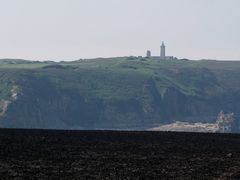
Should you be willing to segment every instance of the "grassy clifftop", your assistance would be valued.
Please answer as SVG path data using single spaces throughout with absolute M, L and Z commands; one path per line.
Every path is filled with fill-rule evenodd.
M 231 111 L 238 115 L 240 111 L 236 108 L 240 103 L 240 62 L 228 61 L 191 61 L 181 60 L 163 61 L 153 58 L 120 57 L 118 58 L 94 59 L 55 63 L 51 62 L 11 63 L 0 63 L 0 93 L 1 103 L 0 107 L 3 107 L 3 102 L 10 101 L 6 112 L 1 117 L 0 122 L 1 126 L 8 127 L 64 128 L 124 128 L 146 128 L 151 127 L 157 124 L 163 124 L 177 120 L 200 121 L 213 121 L 216 115 L 222 110 Z M 17 87 L 15 90 L 18 96 L 13 100 L 13 87 Z

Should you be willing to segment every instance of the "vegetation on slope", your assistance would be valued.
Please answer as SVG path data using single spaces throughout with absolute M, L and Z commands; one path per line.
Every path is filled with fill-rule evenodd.
M 240 63 L 231 61 L 186 61 L 182 60 L 162 61 L 155 58 L 120 57 L 115 58 L 83 60 L 68 62 L 52 63 L 54 62 L 34 63 L 13 63 L 0 65 L 0 99 L 7 99 L 13 86 L 18 86 L 18 97 L 17 101 L 11 104 L 5 116 L 1 118 L 0 123 L 5 127 L 26 127 L 49 128 L 128 128 L 148 128 L 160 124 L 168 123 L 177 120 L 209 122 L 213 122 L 218 113 L 222 110 L 233 112 L 238 116 L 239 112 L 237 108 L 239 104 L 240 94 Z

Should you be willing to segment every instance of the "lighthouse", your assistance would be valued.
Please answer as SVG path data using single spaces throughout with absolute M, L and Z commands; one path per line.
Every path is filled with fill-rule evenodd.
M 166 45 L 165 47 L 164 42 L 162 42 L 160 56 L 160 58 L 164 60 L 166 59 L 166 54 L 165 53 Z

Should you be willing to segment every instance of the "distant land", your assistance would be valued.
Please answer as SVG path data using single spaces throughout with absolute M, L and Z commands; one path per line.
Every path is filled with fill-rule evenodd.
M 219 113 L 222 111 L 230 113 L 234 113 L 236 124 L 234 128 L 238 133 L 238 123 L 240 116 L 240 61 L 225 61 L 205 60 L 193 61 L 185 59 L 179 60 L 174 59 L 170 60 L 161 60 L 156 57 L 132 57 L 126 57 L 85 59 L 68 62 L 36 61 L 38 62 L 18 59 L 4 59 L 0 60 L 0 128 L 26 128 L 49 129 L 78 129 L 82 130 L 89 129 L 134 130 L 148 130 L 162 126 L 166 128 L 170 124 L 174 125 L 178 122 L 194 124 L 214 124 Z

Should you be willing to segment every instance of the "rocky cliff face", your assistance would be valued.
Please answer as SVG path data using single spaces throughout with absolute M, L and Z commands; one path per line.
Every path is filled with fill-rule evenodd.
M 147 93 L 152 99 L 148 102 L 142 102 L 141 100 L 132 98 L 128 99 L 109 101 L 98 98 L 87 99 L 80 93 L 74 91 L 59 89 L 51 84 L 48 79 L 44 78 L 40 79 L 31 78 L 27 84 L 22 89 L 21 95 L 20 93 L 17 99 L 10 99 L 7 101 L 3 101 L 1 116 L 1 126 L 12 128 L 34 128 L 89 129 L 145 129 L 153 126 L 156 124 L 164 124 L 171 123 L 175 121 L 202 122 L 214 122 L 218 113 L 223 109 L 233 111 L 238 114 L 239 101 L 234 101 L 229 104 L 224 103 L 230 101 L 234 98 L 240 98 L 239 96 L 225 95 L 211 99 L 202 99 L 197 97 L 187 96 L 176 89 L 172 87 L 167 89 L 163 97 L 156 91 L 154 84 L 151 84 Z
M 222 78 L 206 68 L 194 70 L 190 69 L 158 70 L 152 74 L 147 73 L 138 74 L 137 67 L 130 70 L 121 72 L 113 71 L 109 71 L 102 67 L 95 70 L 71 68 L 67 67 L 59 69 L 46 68 L 34 70 L 20 71 L 22 73 L 17 73 L 17 78 L 10 78 L 7 82 L 9 87 L 4 99 L 2 94 L 0 106 L 0 127 L 13 128 L 42 128 L 65 129 L 148 129 L 155 126 L 173 123 L 177 121 L 211 123 L 215 122 L 218 113 L 222 110 L 235 113 L 237 119 L 240 112 L 240 92 L 236 86 L 237 80 L 232 84 L 228 82 L 221 82 Z M 229 71 L 221 73 L 221 76 L 227 76 Z M 11 70 L 4 70 L 5 75 Z M 230 88 L 224 88 L 228 84 Z

